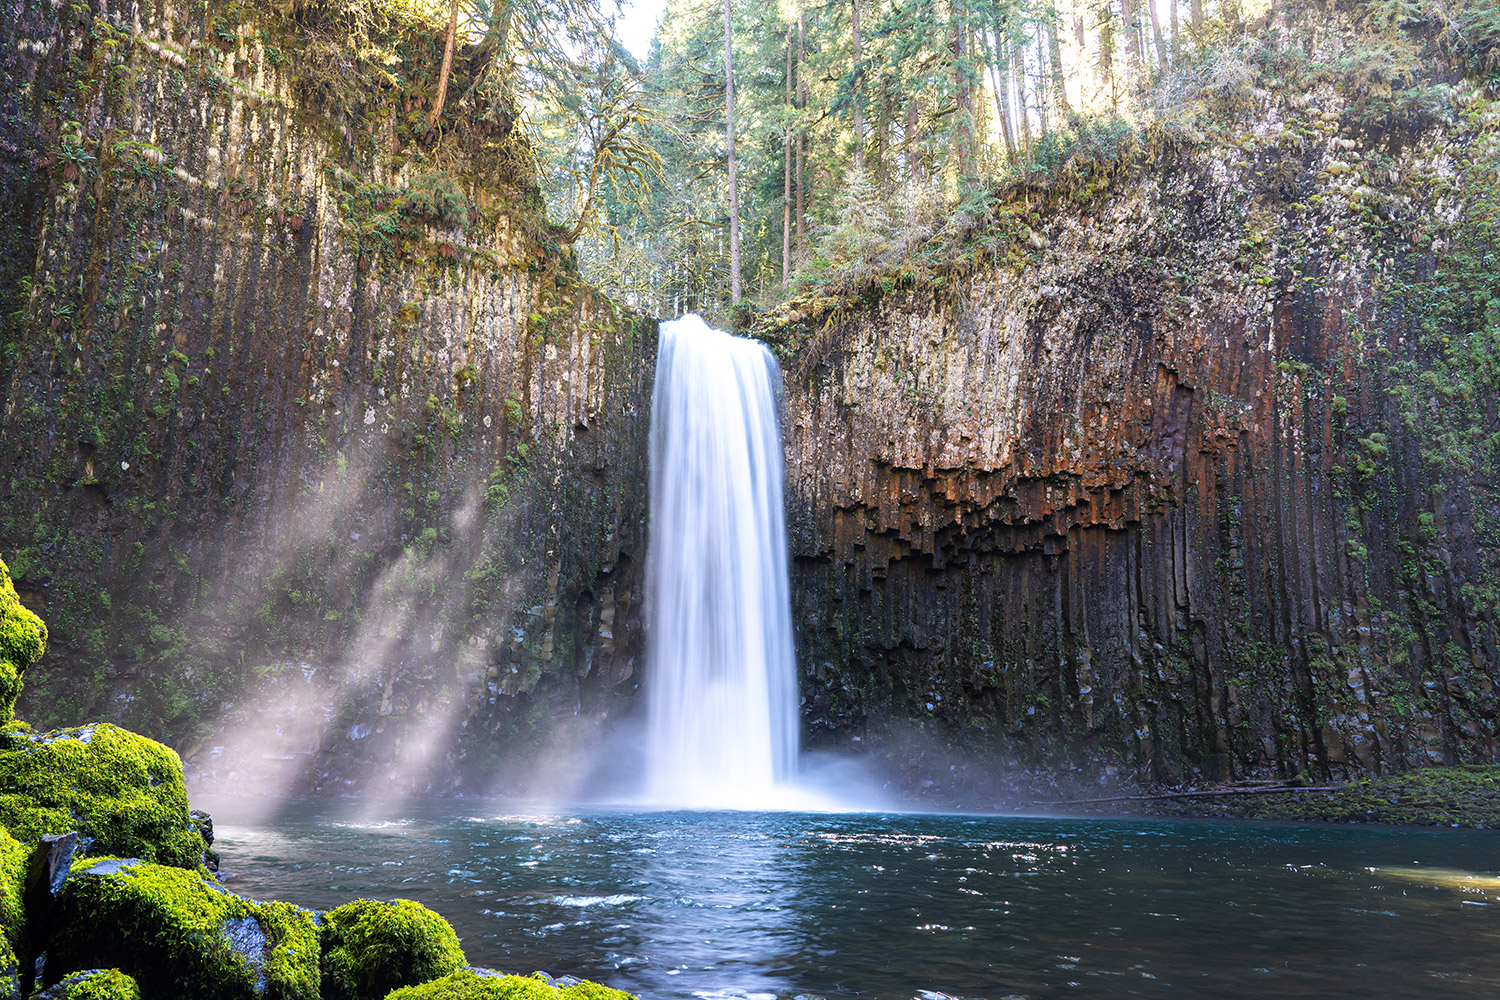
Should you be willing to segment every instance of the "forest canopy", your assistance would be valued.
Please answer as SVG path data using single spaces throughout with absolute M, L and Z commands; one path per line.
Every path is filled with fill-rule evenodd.
M 574 246 L 587 279 L 642 311 L 665 317 L 691 311 L 738 323 L 812 287 L 850 284 L 886 269 L 949 260 L 986 222 L 1004 191 L 1017 185 L 1063 184 L 1082 189 L 1137 148 L 1144 131 L 1158 127 L 1192 141 L 1242 115 L 1265 89 L 1331 81 L 1369 105 L 1372 117 L 1421 114 L 1437 88 L 1464 74 L 1493 77 L 1500 72 L 1500 7 L 1486 0 L 998 0 L 836 0 L 766 4 L 729 0 L 668 0 L 648 56 L 642 63 L 618 41 L 615 0 L 356 0 L 339 8 L 356 37 L 387 17 L 418 19 L 447 36 L 442 70 L 423 114 L 439 130 L 453 77 L 464 82 L 458 124 L 476 105 L 521 123 L 555 240 Z

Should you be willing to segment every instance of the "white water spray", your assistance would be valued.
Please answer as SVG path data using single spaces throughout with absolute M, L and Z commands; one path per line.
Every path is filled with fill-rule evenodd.
M 660 326 L 651 431 L 651 533 L 647 572 L 648 795 L 657 803 L 703 808 L 762 808 L 773 805 L 778 785 L 793 776 L 798 750 L 797 702 L 783 506 L 783 457 L 776 410 L 780 376 L 775 360 L 761 343 L 714 330 L 693 314 Z

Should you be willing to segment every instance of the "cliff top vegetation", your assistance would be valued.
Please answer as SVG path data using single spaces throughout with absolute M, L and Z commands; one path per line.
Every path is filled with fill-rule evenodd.
M 693 310 L 740 325 L 794 296 L 819 296 L 904 267 L 923 273 L 1023 230 L 1025 217 L 1051 200 L 1086 201 L 1134 166 L 1155 162 L 1169 146 L 1224 142 L 1275 101 L 1291 102 L 1295 114 L 1315 114 L 1306 97 L 1326 86 L 1364 129 L 1407 129 L 1460 111 L 1464 87 L 1493 86 L 1500 77 L 1500 11 L 1482 0 L 1353 0 L 1264 3 L 1130 0 L 1091 5 L 1045 0 L 985 0 L 932 7 L 854 0 L 818 7 L 717 6 L 669 2 L 643 74 L 652 143 L 663 164 L 645 199 L 604 199 L 612 241 L 584 238 L 579 253 L 587 276 L 611 293 L 662 317 Z M 725 92 L 726 9 L 731 14 L 733 101 Z M 731 158 L 725 125 L 729 104 L 737 133 Z M 736 228 L 744 235 L 739 268 L 732 263 Z M 737 276 L 746 288 L 739 308 L 732 287 Z

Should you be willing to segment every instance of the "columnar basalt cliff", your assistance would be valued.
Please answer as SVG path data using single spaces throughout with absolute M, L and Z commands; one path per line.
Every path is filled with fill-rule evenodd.
M 442 32 L 390 22 L 358 52 L 320 6 L 14 1 L 0 20 L 4 116 L 0 123 L 0 283 L 5 297 L 0 542 L 24 600 L 52 624 L 53 659 L 31 680 L 17 712 L 42 726 L 80 718 L 120 721 L 176 742 L 195 774 L 231 778 L 279 768 L 269 791 L 343 787 L 478 788 L 487 775 L 520 783 L 536 755 L 555 752 L 633 691 L 645 514 L 645 442 L 655 330 L 579 285 L 566 251 L 550 239 L 509 98 L 456 70 L 445 120 L 427 129 Z
M 1261 71 L 1289 82 L 1267 91 L 1248 69 L 1237 84 L 1205 94 L 1226 126 L 1158 126 L 1064 180 L 1013 189 L 975 234 L 971 257 L 932 274 L 908 268 L 845 294 L 798 302 L 762 329 L 786 354 L 794 596 L 805 711 L 814 730 L 849 736 L 889 717 L 909 719 L 963 748 L 1101 777 L 1107 773 L 1144 780 L 1347 774 L 1498 758 L 1496 593 L 1500 564 L 1496 375 L 1500 101 L 1457 70 L 1383 89 L 1353 87 L 1358 39 L 1327 33 L 1314 53 L 1276 45 L 1272 29 Z

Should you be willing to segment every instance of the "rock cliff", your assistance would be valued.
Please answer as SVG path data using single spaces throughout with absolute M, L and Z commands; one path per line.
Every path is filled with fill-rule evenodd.
M 23 599 L 52 624 L 53 658 L 31 677 L 17 712 L 42 727 L 80 718 L 120 721 L 173 741 L 196 774 L 241 782 L 259 775 L 268 791 L 364 786 L 422 790 L 521 781 L 532 759 L 596 722 L 634 682 L 644 521 L 645 445 L 655 330 L 579 285 L 568 252 L 550 236 L 509 97 L 472 83 L 460 58 L 447 114 L 435 130 L 425 125 L 442 48 L 442 32 L 398 21 L 344 23 L 333 6 L 15 1 L 0 20 L 0 291 L 4 330 L 0 540 Z
M 1451 60 L 1434 71 L 1371 83 L 1376 41 L 1304 24 L 1296 45 L 1287 26 L 1271 24 L 1240 66 L 1209 68 L 1197 118 L 1161 123 L 1094 157 L 1081 152 L 1066 176 L 1013 187 L 975 231 L 965 256 L 945 268 L 904 270 L 794 303 L 761 329 L 786 355 L 794 595 L 805 715 L 835 741 L 905 718 L 957 747 L 1060 768 L 1087 779 L 1346 775 L 1497 758 L 1497 605 L 1500 553 L 1497 433 L 1500 100 Z
M 1099 129 L 1045 178 L 1014 183 L 942 266 L 921 262 L 793 302 L 758 329 L 783 352 L 795 603 L 805 719 L 826 740 L 888 735 L 888 720 L 906 720 L 963 750 L 1096 778 L 1339 776 L 1499 758 L 1496 613 L 1500 605 L 1500 141 L 1493 65 L 1419 24 L 1363 34 L 1298 3 L 1210 57 L 1150 129 Z M 630 700 L 638 675 L 647 439 L 655 328 L 588 291 L 545 221 L 513 104 L 457 65 L 447 117 L 426 126 L 442 39 L 419 23 L 343 21 L 349 6 L 15 1 L 0 25 L 0 321 L 3 325 L 0 543 L 23 600 L 49 620 L 53 658 L 29 682 L 16 710 L 42 727 L 82 718 L 121 721 L 172 740 L 197 776 L 276 790 L 523 788 Z

